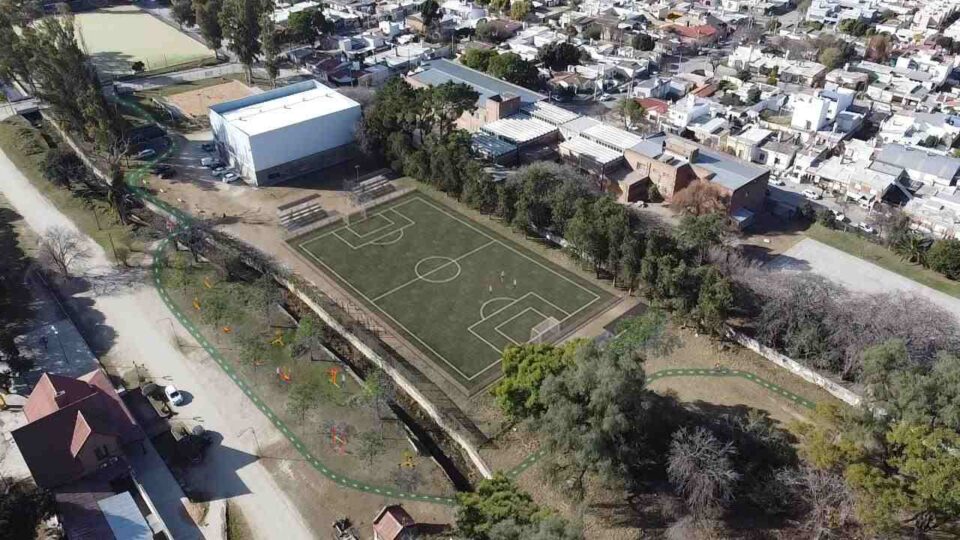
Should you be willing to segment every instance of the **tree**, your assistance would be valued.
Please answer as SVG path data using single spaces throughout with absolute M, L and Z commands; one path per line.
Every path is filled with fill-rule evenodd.
M 47 150 L 44 160 L 43 171 L 45 178 L 57 185 L 64 187 L 70 187 L 73 182 L 82 180 L 86 176 L 87 172 L 84 164 L 74 152 L 63 146 L 56 146 Z
M 899 423 L 886 433 L 887 457 L 881 467 L 868 461 L 851 464 L 846 471 L 848 481 L 858 493 L 858 515 L 863 523 L 882 534 L 896 532 L 905 524 L 910 524 L 918 536 L 951 525 L 955 525 L 960 515 L 960 455 L 960 434 L 948 428 Z
M 190 0 L 171 0 L 171 14 L 173 18 L 178 24 L 181 31 L 184 25 L 193 26 L 196 22 L 192 1 Z
M 8 478 L 0 478 L 0 528 L 3 532 L 5 538 L 12 540 L 32 540 L 44 535 L 38 536 L 38 529 L 43 521 L 54 514 L 56 510 L 56 504 L 52 494 L 35 486 L 32 482 L 24 481 L 18 481 Z
M 542 62 L 550 69 L 556 71 L 566 71 L 569 66 L 578 65 L 580 62 L 580 49 L 571 43 L 565 42 L 559 43 L 550 43 L 540 48 L 538 52 L 538 60 Z
M 871 37 L 868 42 L 866 56 L 871 60 L 877 62 L 885 62 L 889 59 L 891 43 L 889 35 L 885 34 L 880 34 Z
M 532 89 L 538 89 L 541 85 L 538 70 L 533 64 L 525 60 L 517 54 L 512 52 L 507 52 L 490 59 L 488 66 L 488 72 L 495 77 L 500 78 L 508 82 Z
M 631 41 L 631 46 L 635 49 L 641 51 L 650 51 L 654 49 L 655 45 L 655 41 L 649 34 L 643 33 L 639 33 L 634 35 Z
M 222 0 L 193 0 L 196 21 L 201 34 L 209 47 L 215 51 L 215 54 L 219 55 L 219 50 L 222 45 L 223 35 L 223 28 L 220 21 L 220 13 L 223 7 Z
M 291 345 L 297 355 L 305 353 L 309 353 L 323 346 L 325 339 L 325 334 L 326 326 L 315 313 L 309 312 L 300 320 L 293 338 Z
M 28 43 L 32 30 L 28 25 L 15 25 L 21 29 L 18 33 L 11 15 L 5 11 L 0 11 L 0 78 L 7 79 L 17 79 L 22 83 L 33 88 L 31 80 L 31 61 L 32 53 Z
M 675 194 L 671 202 L 672 207 L 679 209 L 683 212 L 697 216 L 708 214 L 726 213 L 729 206 L 729 195 L 720 187 L 710 182 L 702 180 L 695 180 Z
M 694 317 L 701 329 L 723 337 L 727 318 L 735 305 L 732 283 L 713 266 L 703 267 L 703 270 L 696 307 L 694 311 Z
M 897 242 L 892 244 L 892 248 L 903 260 L 926 267 L 928 266 L 927 258 L 927 254 L 932 244 L 928 239 L 915 232 L 908 230 Z
M 351 396 L 349 400 L 350 405 L 372 409 L 378 421 L 379 429 L 382 435 L 384 417 L 395 394 L 395 389 L 389 376 L 380 369 L 366 375 L 359 392 Z
M 935 241 L 927 253 L 925 257 L 930 268 L 940 273 L 953 280 L 960 280 L 960 240 L 954 239 L 944 239 Z
M 461 63 L 467 67 L 481 71 L 487 71 L 490 60 L 498 55 L 497 51 L 494 49 L 485 49 L 476 47 L 467 50 L 460 59 Z
M 374 430 L 362 432 L 357 439 L 358 444 L 357 453 L 357 457 L 365 461 L 370 466 L 372 466 L 374 459 L 385 451 L 386 445 L 382 432 Z
M 509 38 L 509 34 L 505 31 L 501 25 L 495 22 L 482 21 L 477 24 L 475 32 L 475 36 L 478 40 L 490 43 L 499 43 Z
M 131 69 L 135 74 L 139 74 L 143 72 L 145 69 L 145 65 L 143 61 L 136 61 L 131 64 Z
M 294 381 L 287 397 L 286 407 L 288 412 L 298 418 L 301 423 L 305 420 L 306 414 L 316 408 L 325 397 L 327 393 L 324 387 L 325 382 L 316 378 L 308 377 Z
M 321 8 L 311 8 L 290 14 L 287 27 L 289 32 L 297 41 L 310 44 L 315 43 L 326 30 L 328 25 Z
M 76 231 L 55 225 L 44 232 L 40 241 L 40 259 L 51 264 L 65 277 L 69 277 L 72 269 L 76 266 L 89 258 L 89 250 L 83 237 Z
M 439 15 L 440 6 L 436 0 L 425 0 L 420 6 L 419 11 L 425 26 L 429 28 L 438 17 Z
M 276 85 L 276 79 L 279 74 L 279 66 L 281 49 L 276 27 L 276 24 L 273 19 L 272 12 L 265 12 L 261 17 L 260 25 L 262 37 L 261 37 L 264 60 L 264 64 L 268 77 L 273 85 Z
M 557 516 L 548 516 L 538 523 L 522 525 L 511 519 L 499 522 L 490 529 L 489 536 L 490 540 L 583 540 L 583 533 L 580 527 L 570 525 Z
M 636 124 L 642 120 L 645 114 L 645 110 L 635 98 L 625 97 L 620 100 L 616 106 L 616 110 L 620 115 L 624 123 L 624 127 L 630 128 L 629 127 Z
M 540 400 L 540 389 L 545 379 L 551 375 L 556 375 L 573 364 L 576 350 L 581 344 L 577 339 L 560 346 L 541 344 L 527 344 L 516 346 L 508 346 L 504 351 L 501 362 L 503 377 L 492 391 L 498 405 L 509 418 L 516 421 L 539 416 L 547 408 Z
M 511 0 L 489 0 L 488 7 L 490 10 L 496 13 L 503 14 L 508 11 L 511 5 Z
M 272 6 L 271 0 L 224 0 L 219 18 L 224 37 L 229 41 L 228 48 L 236 55 L 238 60 L 246 67 L 247 82 L 251 84 L 253 76 L 252 71 L 254 63 L 261 53 L 261 20 L 263 13 L 268 12 Z
M 670 480 L 694 517 L 700 519 L 714 516 L 721 510 L 733 502 L 735 488 L 740 476 L 733 467 L 733 459 L 736 454 L 736 450 L 731 442 L 723 443 L 709 431 L 701 427 L 692 429 L 682 428 L 673 434 L 668 460 L 667 474 Z
M 844 60 L 844 53 L 840 48 L 834 47 L 830 47 L 825 49 L 819 54 L 818 61 L 829 69 L 835 69 L 841 66 Z
M 718 213 L 709 213 L 698 215 L 687 215 L 682 218 L 674 233 L 679 245 L 694 252 L 697 265 L 703 264 L 709 250 L 723 244 L 728 236 L 726 217 Z
M 852 523 L 854 514 L 854 496 L 842 475 L 829 471 L 820 470 L 809 466 L 803 466 L 797 469 L 783 469 L 777 475 L 777 482 L 785 487 L 793 503 L 802 510 L 804 518 L 802 526 L 815 539 L 837 537 L 839 532 Z
M 508 478 L 502 472 L 496 472 L 492 478 L 479 481 L 475 492 L 463 492 L 457 494 L 457 509 L 456 524 L 458 533 L 471 540 L 492 540 L 490 535 L 491 529 L 500 523 L 509 520 L 519 526 L 526 526 L 538 523 L 546 514 L 533 502 L 529 494 L 523 492 Z
M 656 396 L 645 390 L 646 378 L 643 368 L 643 349 L 623 352 L 617 349 L 602 350 L 594 341 L 578 347 L 575 365 L 547 378 L 541 388 L 541 402 L 547 406 L 538 423 L 547 450 L 552 454 L 554 475 L 561 475 L 574 486 L 579 496 L 583 496 L 585 475 L 589 472 L 598 474 L 602 480 L 624 484 L 629 489 L 643 478 L 648 467 L 655 462 L 659 451 L 657 444 L 668 436 L 657 423 L 663 421 L 653 406 Z
M 510 17 L 517 21 L 523 21 L 529 14 L 532 10 L 533 6 L 531 0 L 517 0 L 510 3 Z

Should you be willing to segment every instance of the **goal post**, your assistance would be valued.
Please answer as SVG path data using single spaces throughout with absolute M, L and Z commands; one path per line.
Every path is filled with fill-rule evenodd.
M 370 199 L 368 191 L 367 193 L 362 184 L 353 180 L 344 180 L 344 192 L 346 190 L 349 206 L 344 219 L 348 226 L 351 225 L 352 220 L 364 221 L 367 217 L 367 206 Z
M 531 328 L 529 343 L 539 344 L 552 343 L 558 340 L 562 333 L 560 321 L 551 316 L 544 319 Z

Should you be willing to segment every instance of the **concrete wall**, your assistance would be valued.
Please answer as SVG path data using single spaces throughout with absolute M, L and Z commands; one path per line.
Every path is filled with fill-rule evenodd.
M 829 379 L 825 376 L 813 370 L 741 333 L 730 330 L 727 336 L 742 346 L 759 354 L 773 363 L 822 388 L 837 398 L 853 406 L 858 407 L 864 403 L 861 396 L 854 392 Z

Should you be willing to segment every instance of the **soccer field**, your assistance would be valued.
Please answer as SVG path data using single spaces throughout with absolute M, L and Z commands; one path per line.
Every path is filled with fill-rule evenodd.
M 607 309 L 615 297 L 598 287 L 562 269 L 421 193 L 413 192 L 368 211 L 366 219 L 352 218 L 348 224 L 342 221 L 290 241 L 293 246 L 351 290 L 363 302 L 378 311 L 468 393 L 474 393 L 500 377 L 499 363 L 501 352 L 508 345 L 529 342 L 534 333 L 560 323 L 542 336 L 548 342 Z

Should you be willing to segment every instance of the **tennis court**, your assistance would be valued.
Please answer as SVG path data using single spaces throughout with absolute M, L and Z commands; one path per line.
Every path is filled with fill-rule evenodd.
M 450 208 L 416 191 L 369 210 L 364 217 L 356 216 L 291 240 L 291 245 L 350 290 L 362 302 L 379 312 L 463 389 L 472 394 L 498 379 L 500 355 L 505 346 L 533 341 L 552 342 L 607 309 L 614 299 L 613 295 L 551 263 Z

